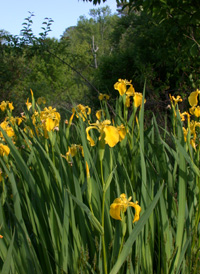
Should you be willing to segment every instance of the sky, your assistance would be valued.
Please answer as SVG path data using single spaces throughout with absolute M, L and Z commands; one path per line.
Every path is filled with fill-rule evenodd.
M 96 5 L 96 6 L 89 2 L 83 2 L 83 0 L 19 0 L 1 0 L 0 19 L 0 30 L 4 30 L 8 32 L 13 35 L 20 35 L 20 31 L 25 18 L 29 16 L 29 11 L 34 13 L 32 29 L 35 36 L 37 36 L 42 31 L 41 28 L 45 17 L 52 18 L 54 22 L 52 23 L 51 27 L 52 31 L 48 33 L 48 37 L 53 37 L 59 39 L 62 35 L 66 28 L 72 26 L 76 26 L 80 15 L 84 15 L 89 19 L 89 10 L 91 9 L 108 6 L 110 7 L 112 14 L 116 13 L 116 0 L 108 0 L 100 5 Z

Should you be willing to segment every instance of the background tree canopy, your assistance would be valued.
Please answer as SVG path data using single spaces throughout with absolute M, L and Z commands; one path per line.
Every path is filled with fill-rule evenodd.
M 32 30 L 32 13 L 23 22 L 22 36 L 13 36 L 2 30 L 0 34 L 0 100 L 17 100 L 19 109 L 32 88 L 36 97 L 45 96 L 49 103 L 63 110 L 71 108 L 72 102 L 90 103 L 95 104 L 98 91 L 109 93 L 114 100 L 116 94 L 113 90 L 113 85 L 119 78 L 132 79 L 136 90 L 141 91 L 146 78 L 147 82 L 147 95 L 151 110 L 153 106 L 162 108 L 168 104 L 168 94 L 180 94 L 185 98 L 192 89 L 199 88 L 200 60 L 200 16 L 199 12 L 200 6 L 200 1 L 186 1 L 180 0 L 176 1 L 166 0 L 161 1 L 149 0 L 124 1 L 118 0 L 118 14 L 112 15 L 109 7 L 93 9 L 90 12 L 90 18 L 80 17 L 76 26 L 71 26 L 65 30 L 60 40 L 48 38 L 48 33 L 51 29 L 52 19 L 46 18 L 42 26 L 42 31 L 39 38 L 34 37 Z M 101 0 L 93 0 L 93 4 L 99 4 Z

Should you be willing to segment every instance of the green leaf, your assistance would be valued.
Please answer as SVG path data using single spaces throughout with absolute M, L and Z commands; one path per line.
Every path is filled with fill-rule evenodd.
M 73 200 L 84 210 L 88 217 L 91 222 L 94 226 L 100 233 L 102 235 L 104 234 L 104 230 L 100 223 L 92 213 L 86 205 L 79 200 L 74 196 L 67 190 L 69 195 L 70 195 Z
M 10 243 L 10 244 L 7 255 L 6 259 L 3 265 L 3 267 L 1 273 L 3 274 L 7 274 L 11 273 L 10 270 L 12 259 L 12 253 L 14 241 L 15 235 L 15 231 L 14 231 L 11 242 Z
M 105 193 L 108 188 L 112 180 L 114 172 L 115 172 L 117 166 L 115 166 L 115 167 L 109 175 L 105 183 L 103 191 L 104 189 Z

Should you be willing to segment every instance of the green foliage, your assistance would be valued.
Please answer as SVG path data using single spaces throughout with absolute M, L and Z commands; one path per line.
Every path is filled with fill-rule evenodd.
M 111 55 L 103 58 L 101 62 L 101 66 L 98 71 L 95 84 L 101 83 L 101 88 L 111 87 L 112 80 L 108 86 L 109 78 L 117 80 L 117 75 L 122 71 L 123 78 L 132 78 L 136 87 L 142 90 L 142 82 L 147 78 L 147 86 L 148 92 L 154 93 L 154 99 L 166 100 L 168 93 L 182 92 L 183 95 L 190 87 L 197 88 L 199 85 L 199 53 L 198 45 L 188 37 L 189 35 L 185 24 L 181 28 L 169 18 L 163 20 L 152 17 L 152 15 L 145 12 L 138 13 L 130 12 L 129 15 L 122 16 L 117 22 L 112 35 L 114 48 Z M 106 71 L 110 71 L 109 72 L 106 78 Z M 198 35 L 195 36 L 198 42 Z

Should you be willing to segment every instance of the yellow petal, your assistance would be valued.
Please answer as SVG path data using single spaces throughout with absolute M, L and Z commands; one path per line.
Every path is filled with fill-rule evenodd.
M 85 109 L 87 109 L 87 115 L 90 115 L 91 113 L 91 108 L 88 106 L 86 106 Z
M 90 126 L 86 128 L 86 131 L 87 139 L 90 143 L 91 146 L 95 146 L 95 142 L 94 141 L 89 134 L 89 131 L 93 128 L 98 130 L 98 128 L 94 126 Z
M 49 131 L 53 130 L 55 126 L 55 123 L 53 119 L 49 118 L 47 118 L 46 121 L 46 130 Z
M 5 130 L 7 134 L 9 137 L 13 137 L 15 134 L 13 128 L 9 127 L 8 126 Z
M 105 126 L 103 129 L 103 130 L 105 134 L 105 143 L 109 145 L 110 147 L 114 147 L 119 141 L 120 137 L 118 130 L 118 129 L 113 126 Z
M 8 146 L 6 145 L 0 144 L 0 155 L 4 155 L 3 156 L 6 154 L 8 156 L 10 152 L 10 150 Z
M 7 102 L 3 101 L 2 101 L 0 105 L 0 107 L 1 111 L 5 111 L 7 106 Z
M 121 205 L 117 203 L 112 203 L 110 207 L 110 215 L 112 218 L 117 220 L 121 220 L 121 215 L 120 217 L 121 209 Z
M 197 105 L 198 103 L 198 97 L 197 99 L 199 92 L 198 88 L 196 91 L 192 92 L 188 98 L 189 103 L 192 107 Z
M 103 99 L 107 100 L 111 97 L 109 95 L 100 93 L 98 97 L 100 101 L 105 100 Z
M 102 111 L 103 110 L 99 110 L 96 112 L 96 116 L 99 121 L 101 119 Z
M 200 106 L 197 106 L 194 110 L 194 114 L 197 118 L 200 117 Z
M 28 110 L 32 107 L 32 103 L 29 102 L 29 98 L 28 98 L 26 103 L 27 107 L 27 111 Z
M 121 141 L 125 138 L 126 134 L 126 127 L 125 129 L 124 125 L 121 125 L 117 127 L 120 139 L 119 141 Z
M 104 98 L 104 96 L 101 92 L 98 97 L 101 102 Z
M 136 92 L 134 96 L 134 105 L 136 108 L 142 105 L 142 99 L 143 97 L 142 93 L 140 93 Z
M 88 180 L 90 178 L 90 174 L 89 167 L 87 161 L 86 162 L 86 175 Z
M 14 110 L 13 103 L 8 103 L 9 108 L 12 112 L 13 108 Z
M 183 128 L 184 140 L 186 143 L 187 139 L 188 129 L 185 129 L 183 126 L 182 130 Z
M 128 96 L 134 96 L 135 94 L 135 90 L 133 86 L 131 85 L 133 84 L 131 84 L 126 93 Z
M 195 139 L 191 139 L 190 142 L 191 145 L 194 149 L 196 152 L 196 146 Z
M 126 86 L 125 82 L 117 82 L 116 84 L 115 82 L 114 88 L 119 91 L 120 95 L 123 96 L 121 95 L 125 94 L 126 90 Z
M 133 202 L 129 202 L 129 206 L 131 206 L 135 208 L 135 214 L 134 218 L 133 223 L 139 220 L 140 216 L 141 208 L 138 204 L 138 202 L 134 203 Z
M 130 107 L 130 97 L 128 96 L 126 96 L 125 105 L 127 108 Z

